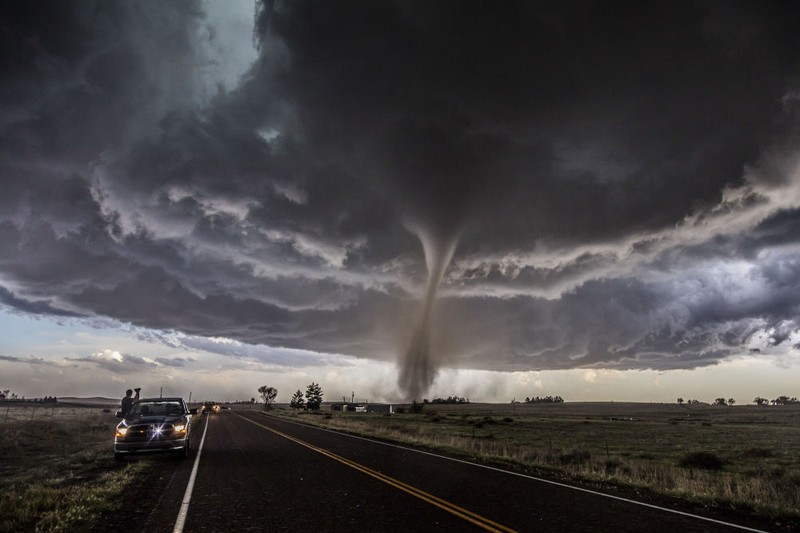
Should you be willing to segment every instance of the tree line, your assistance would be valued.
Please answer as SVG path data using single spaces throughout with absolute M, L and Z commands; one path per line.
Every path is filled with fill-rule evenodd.
M 462 397 L 454 396 L 449 396 L 446 398 L 435 398 L 429 401 L 428 399 L 424 399 L 422 403 L 439 404 L 469 404 L 470 400 L 466 398 Z
M 795 397 L 791 397 L 783 395 L 776 398 L 772 400 L 768 400 L 762 397 L 756 397 L 752 402 L 758 405 L 766 405 L 770 404 L 775 405 L 787 405 L 796 404 L 800 403 L 799 399 Z
M 20 396 L 9 389 L 0 390 L 0 401 L 24 402 L 37 403 L 48 403 L 52 404 L 57 403 L 57 397 L 53 396 L 47 396 L 40 398 L 31 398 L 27 399 L 23 396 Z
M 305 394 L 299 389 L 294 393 L 290 401 L 290 407 L 296 409 L 318 410 L 321 406 L 324 394 L 320 385 L 314 382 L 307 386 Z M 277 396 L 278 390 L 274 387 L 264 385 L 258 388 L 259 393 L 264 402 L 264 409 L 270 409 Z
M 759 396 L 755 397 L 752 403 L 759 405 L 785 405 L 800 404 L 800 400 L 795 397 L 790 397 L 785 395 L 771 400 Z M 731 406 L 736 404 L 736 400 L 733 398 L 726 399 L 722 397 L 718 397 L 711 404 L 722 406 L 726 405 Z M 676 400 L 678 404 L 683 404 L 685 403 L 689 405 L 696 404 L 700 404 L 699 400 L 693 399 L 684 400 L 684 399 L 680 397 Z
M 549 396 L 541 397 L 537 396 L 532 398 L 526 397 L 524 401 L 526 403 L 564 403 L 564 399 L 559 396 Z

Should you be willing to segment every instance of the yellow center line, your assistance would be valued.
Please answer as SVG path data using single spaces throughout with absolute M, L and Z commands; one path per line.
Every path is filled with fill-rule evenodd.
M 383 482 L 476 525 L 488 531 L 510 533 L 516 533 L 516 531 L 482 516 L 405 483 L 380 472 L 340 456 L 334 453 L 289 435 L 236 413 L 239 417 L 253 424 L 298 444 L 366 474 Z

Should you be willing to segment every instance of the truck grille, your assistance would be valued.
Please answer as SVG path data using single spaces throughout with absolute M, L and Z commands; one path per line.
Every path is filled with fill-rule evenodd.
M 169 423 L 165 424 L 142 424 L 129 426 L 126 438 L 137 438 L 156 439 L 160 437 L 168 437 L 172 435 L 174 431 L 174 425 Z

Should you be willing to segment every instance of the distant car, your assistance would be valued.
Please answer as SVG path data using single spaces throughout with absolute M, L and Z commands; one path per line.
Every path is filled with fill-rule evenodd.
M 181 397 L 173 398 L 149 398 L 141 399 L 133 405 L 128 415 L 117 425 L 114 443 L 114 459 L 121 460 L 127 455 L 143 453 L 166 452 L 182 457 L 188 456 L 191 444 L 191 427 L 190 423 L 192 415 L 197 413 L 196 409 L 189 409 Z M 117 416 L 122 418 L 122 413 L 118 411 Z
M 215 402 L 205 402 L 202 407 L 202 411 L 201 412 L 206 414 L 217 413 L 220 411 L 220 406 Z

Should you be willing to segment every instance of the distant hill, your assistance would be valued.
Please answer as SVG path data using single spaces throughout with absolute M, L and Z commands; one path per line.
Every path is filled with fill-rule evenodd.
M 101 397 L 58 397 L 58 404 L 67 404 L 85 406 L 94 406 L 103 407 L 119 405 L 121 399 L 116 399 Z

